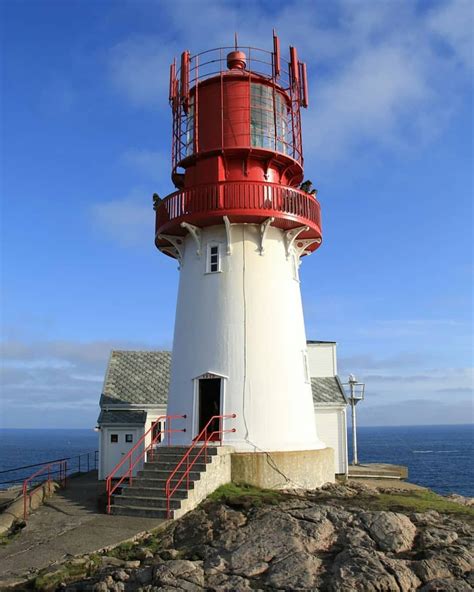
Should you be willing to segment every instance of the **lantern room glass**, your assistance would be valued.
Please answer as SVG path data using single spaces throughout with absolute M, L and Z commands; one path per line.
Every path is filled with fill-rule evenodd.
M 263 84 L 251 83 L 251 142 L 252 146 L 277 150 L 278 152 L 287 153 L 288 111 L 285 100 L 281 94 L 277 92 L 270 86 Z

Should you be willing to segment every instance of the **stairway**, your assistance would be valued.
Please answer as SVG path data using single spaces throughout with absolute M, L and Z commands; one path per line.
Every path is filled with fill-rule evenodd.
M 160 446 L 155 452 L 153 460 L 145 461 L 143 469 L 134 477 L 130 486 L 125 481 L 120 494 L 113 496 L 112 514 L 167 519 L 167 506 L 165 489 L 167 480 L 188 449 L 187 447 L 169 446 Z M 208 446 L 207 451 L 207 464 L 203 453 L 195 463 L 189 475 L 189 488 L 188 490 L 186 476 L 170 500 L 170 518 L 176 518 L 197 506 L 199 502 L 222 484 L 230 481 L 230 447 L 224 446 Z M 186 471 L 186 461 L 176 474 L 172 484 L 176 484 L 178 477 Z M 199 453 L 199 448 L 195 448 L 191 453 L 190 460 Z

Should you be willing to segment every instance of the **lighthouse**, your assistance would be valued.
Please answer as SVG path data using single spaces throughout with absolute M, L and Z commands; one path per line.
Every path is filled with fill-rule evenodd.
M 175 444 L 190 446 L 212 416 L 219 416 L 220 433 L 215 438 L 248 460 L 254 455 L 291 455 L 291 465 L 308 458 L 315 463 L 328 450 L 318 437 L 314 417 L 299 273 L 300 262 L 322 244 L 320 206 L 303 175 L 301 109 L 309 106 L 306 65 L 299 61 L 296 48 L 290 46 L 287 60 L 281 56 L 279 38 L 274 34 L 272 51 L 240 46 L 210 50 L 192 56 L 187 50 L 170 67 L 169 99 L 172 111 L 172 180 L 177 190 L 155 203 L 156 217 L 155 245 L 162 253 L 178 261 L 179 281 L 167 415 L 183 416 L 184 430 L 175 435 Z

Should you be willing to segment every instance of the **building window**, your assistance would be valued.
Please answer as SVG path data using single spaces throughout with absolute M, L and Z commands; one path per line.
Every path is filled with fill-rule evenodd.
M 215 273 L 221 271 L 221 265 L 220 244 L 209 244 L 207 249 L 207 253 L 206 272 L 209 273 Z
M 110 437 L 110 442 L 113 443 L 118 443 L 118 434 L 111 434 Z
M 281 152 L 286 153 L 289 140 L 288 137 L 288 111 L 285 99 L 278 91 L 273 92 L 273 88 L 264 84 L 256 83 L 251 84 L 251 142 L 252 146 L 267 148 Z
M 304 379 L 306 383 L 310 383 L 310 378 L 308 360 L 307 353 L 304 349 L 302 353 L 303 357 L 303 365 Z
M 125 442 L 128 443 L 132 443 L 133 441 L 133 434 L 126 434 L 125 437 Z

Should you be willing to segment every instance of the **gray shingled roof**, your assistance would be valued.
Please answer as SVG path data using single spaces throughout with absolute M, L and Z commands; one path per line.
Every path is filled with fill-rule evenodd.
M 347 403 L 341 383 L 337 377 L 316 377 L 318 378 L 311 377 L 311 384 L 314 406 L 322 405 L 335 404 L 346 405 Z
M 168 395 L 171 358 L 171 352 L 167 351 L 112 351 L 110 359 L 103 392 L 100 402 L 101 406 L 118 404 L 123 403 L 127 404 L 148 405 L 166 404 Z
M 103 393 L 100 400 L 101 407 L 120 404 L 151 405 L 163 405 L 167 403 L 170 376 L 171 352 L 167 351 L 112 351 Z M 313 401 L 315 405 L 339 404 L 347 404 L 341 384 L 337 377 L 311 378 Z M 112 413 L 136 413 L 129 411 L 116 411 Z M 104 423 L 102 416 L 102 412 L 98 423 Z
M 145 423 L 147 414 L 145 411 L 113 410 L 101 410 L 98 420 L 98 425 L 111 424 L 133 424 L 142 425 Z

